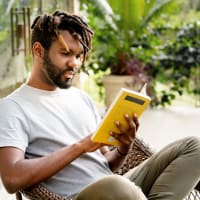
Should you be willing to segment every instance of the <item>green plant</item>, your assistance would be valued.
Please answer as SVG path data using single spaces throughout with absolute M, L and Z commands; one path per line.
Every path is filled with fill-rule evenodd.
M 119 55 L 127 55 L 123 58 L 132 60 L 135 57 L 132 52 L 132 46 L 136 44 L 137 38 L 142 34 L 145 29 L 145 26 L 156 16 L 164 10 L 168 5 L 174 2 L 171 0 L 165 0 L 161 1 L 157 0 L 148 0 L 150 1 L 142 0 L 139 1 L 135 0 L 128 0 L 124 2 L 112 0 L 108 0 L 109 4 L 104 0 L 96 0 L 92 2 L 87 0 L 82 0 L 81 8 L 84 14 L 87 18 L 91 27 L 95 30 L 95 34 L 93 46 L 95 46 L 95 48 L 90 56 L 89 60 L 86 64 L 85 67 L 87 66 L 96 73 L 98 71 L 105 71 L 111 68 L 111 73 L 120 75 L 120 71 L 126 71 L 127 66 L 121 65 L 120 68 L 118 63 L 122 61 L 117 59 L 122 56 Z M 116 65 L 118 70 L 113 70 Z M 139 69 L 142 66 L 138 66 Z
M 172 1 L 161 1 L 157 0 L 143 1 L 130 1 L 130 4 L 126 2 L 122 6 L 122 2 L 109 0 L 112 4 L 114 13 L 105 11 L 103 13 L 100 6 L 94 6 L 90 1 L 82 0 L 82 2 L 86 2 L 84 9 L 86 15 L 89 23 L 95 31 L 95 34 L 93 44 L 94 48 L 83 68 L 93 74 L 99 73 L 99 71 L 113 74 L 122 75 L 129 74 L 138 76 L 138 70 L 147 81 L 151 81 L 153 97 L 152 106 L 163 106 L 170 105 L 177 95 L 185 93 L 187 84 L 187 80 L 184 81 L 174 76 L 169 73 L 174 72 L 175 66 L 180 66 L 175 61 L 167 66 L 163 65 L 164 59 L 162 61 L 162 55 L 167 54 L 167 47 L 169 52 L 174 58 L 178 57 L 175 51 L 179 46 L 183 46 L 183 41 L 177 39 L 178 35 L 176 35 L 177 31 L 183 26 L 183 20 L 181 23 L 178 15 L 171 23 L 169 23 L 173 16 L 166 15 L 162 15 L 170 10 L 163 10 L 167 7 L 171 6 Z M 177 67 L 176 74 L 178 74 L 178 70 L 181 70 L 180 75 L 184 70 L 186 74 L 192 72 L 197 74 L 196 67 L 191 67 L 191 70 L 182 69 Z M 157 87 L 157 83 L 162 83 L 168 87 L 160 92 Z M 177 8 L 174 3 L 173 8 L 171 12 L 177 13 Z M 97 82 L 102 88 L 102 84 L 99 77 L 98 78 Z M 193 93 L 198 93 L 198 89 L 194 88 Z M 189 85 L 194 85 L 194 81 L 189 81 Z M 188 75 L 192 80 L 196 80 L 198 79 Z M 117 7 L 122 7 L 121 11 L 117 11 Z M 129 9 L 137 9 L 134 11 L 132 10 L 130 15 Z M 187 18 L 185 14 L 181 19 Z M 94 1 L 99 5 L 99 0 Z M 176 41 L 173 46 L 171 41 Z M 153 19 L 157 16 L 156 20 Z M 136 6 L 133 8 L 133 4 Z
M 159 10 L 161 10 L 172 1 L 166 0 L 162 2 L 156 1 L 154 0 L 147 2 L 143 0 L 139 1 L 127 1 L 123 5 L 127 9 L 120 10 L 122 3 L 115 1 L 109 1 L 113 7 L 112 7 L 115 12 L 115 14 L 112 12 L 102 8 L 100 1 L 96 1 L 92 2 L 86 0 L 82 0 L 82 9 L 83 15 L 87 17 L 90 25 L 94 30 L 95 34 L 93 42 L 94 49 L 87 60 L 83 68 L 83 69 L 91 74 L 95 74 L 102 72 L 109 73 L 113 75 L 133 75 L 133 85 L 139 82 L 142 83 L 147 82 L 149 87 L 151 86 L 151 82 L 152 78 L 148 73 L 149 69 L 148 65 L 143 62 L 134 54 L 134 50 L 142 45 L 144 40 L 142 42 L 140 39 L 142 34 L 144 30 L 145 25 L 152 19 L 154 14 L 158 14 Z M 102 97 L 102 82 L 99 76 L 96 79 L 96 83 L 99 87 L 99 93 Z M 149 95 L 151 95 L 151 90 L 152 89 L 148 88 Z M 94 6 L 94 2 L 100 6 Z M 148 43 L 145 48 L 148 48 Z M 126 10 L 126 13 L 123 11 Z
M 152 56 L 151 66 L 152 64 L 151 74 L 157 82 L 163 83 L 168 86 L 168 88 L 160 91 L 158 95 L 158 91 L 154 90 L 155 96 L 156 97 L 154 103 L 156 105 L 163 105 L 170 104 L 178 95 L 182 95 L 185 93 L 191 94 L 196 96 L 200 96 L 200 60 L 200 20 L 192 23 L 187 24 L 180 28 L 176 35 L 176 37 L 167 44 L 163 45 L 156 55 Z

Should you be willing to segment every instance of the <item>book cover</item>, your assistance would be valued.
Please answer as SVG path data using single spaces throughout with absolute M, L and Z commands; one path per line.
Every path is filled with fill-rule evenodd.
M 151 98 L 143 93 L 142 92 L 138 92 L 131 90 L 123 88 L 121 88 L 121 89 L 113 102 L 110 106 L 108 110 L 102 120 L 102 121 L 96 131 L 93 135 L 91 139 L 96 142 L 104 143 L 109 145 L 118 146 L 119 142 L 113 137 L 109 135 L 109 131 L 119 132 L 119 131 L 115 124 L 115 121 L 120 121 L 120 123 L 128 128 L 128 124 L 124 117 L 126 113 L 130 116 L 132 116 L 135 112 L 139 118 L 145 109 L 149 104 L 151 100 Z

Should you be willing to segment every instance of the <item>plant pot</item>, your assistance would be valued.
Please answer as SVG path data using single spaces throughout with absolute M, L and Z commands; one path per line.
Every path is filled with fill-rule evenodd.
M 137 91 L 139 91 L 142 87 L 144 83 L 137 77 L 129 75 L 105 75 L 103 78 L 103 83 L 105 90 L 105 103 L 106 107 L 109 107 L 112 102 L 119 91 L 122 87 L 125 88 Z

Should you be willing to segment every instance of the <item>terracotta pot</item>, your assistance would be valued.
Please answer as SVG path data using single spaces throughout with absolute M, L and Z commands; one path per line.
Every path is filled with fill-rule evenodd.
M 107 75 L 103 77 L 103 84 L 105 88 L 105 104 L 108 108 L 112 102 L 120 89 L 120 88 L 124 87 L 123 88 L 131 89 L 137 91 L 138 91 L 142 88 L 143 84 L 142 80 L 141 82 L 137 77 L 126 75 L 128 76 L 111 75 Z

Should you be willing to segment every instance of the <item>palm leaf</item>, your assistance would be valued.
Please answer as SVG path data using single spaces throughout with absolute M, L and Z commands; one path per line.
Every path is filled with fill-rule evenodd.
M 159 14 L 165 9 L 167 9 L 165 8 L 176 1 L 174 0 L 156 0 L 158 1 L 154 1 L 154 6 L 152 3 L 151 6 L 153 7 L 149 7 L 149 11 L 145 17 L 144 18 L 144 19 L 141 24 L 141 27 L 144 27 L 148 22 L 152 20 L 152 18 L 158 14 Z

